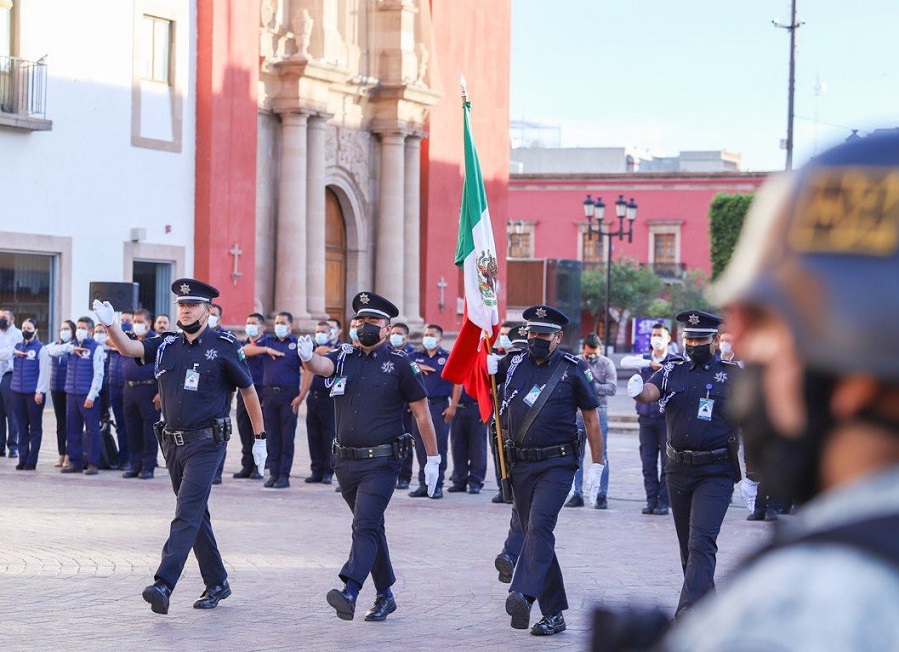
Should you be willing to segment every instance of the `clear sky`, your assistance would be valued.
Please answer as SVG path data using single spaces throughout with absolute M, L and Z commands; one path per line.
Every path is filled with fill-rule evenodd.
M 510 118 L 560 126 L 562 147 L 631 146 L 670 156 L 682 150 L 724 149 L 742 154 L 744 170 L 783 169 L 785 157 L 779 141 L 786 138 L 789 31 L 773 27 L 772 19 L 789 24 L 790 0 L 513 0 Z M 863 134 L 876 127 L 899 127 L 899 0 L 798 0 L 798 16 L 806 22 L 797 32 L 794 167 L 830 144 L 842 141 L 855 128 Z

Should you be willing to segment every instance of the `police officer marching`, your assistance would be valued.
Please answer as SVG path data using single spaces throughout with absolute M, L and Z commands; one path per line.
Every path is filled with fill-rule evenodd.
M 402 411 L 407 403 L 417 423 L 427 455 L 424 472 L 429 495 L 435 492 L 441 459 L 420 371 L 405 353 L 394 350 L 387 341 L 390 320 L 398 315 L 398 309 L 388 300 L 372 292 L 361 292 L 351 302 L 358 321 L 358 347 L 346 344 L 324 356 L 315 353 L 311 336 L 300 337 L 297 350 L 306 369 L 327 379 L 336 412 L 335 471 L 342 494 L 353 514 L 351 552 L 339 575 L 345 586 L 328 592 L 327 600 L 342 620 L 353 620 L 358 593 L 370 573 L 377 593 L 374 605 L 366 614 L 366 621 L 382 621 L 397 608 L 390 586 L 395 582 L 384 526 L 384 513 L 394 492 L 402 461 L 410 452 L 409 436 L 404 433 Z
M 256 446 L 263 446 L 265 436 L 261 411 L 243 351 L 238 341 L 229 333 L 216 333 L 208 325 L 211 302 L 220 294 L 215 288 L 196 279 L 182 278 L 172 283 L 181 334 L 163 333 L 139 341 L 129 339 L 115 322 L 114 309 L 109 302 L 94 301 L 93 307 L 98 319 L 108 328 L 110 337 L 121 353 L 154 365 L 161 401 L 163 419 L 156 428 L 177 500 L 175 514 L 153 583 L 143 591 L 143 597 L 155 613 L 167 614 L 171 595 L 190 552 L 194 551 L 206 589 L 193 606 L 199 609 L 211 609 L 232 593 L 213 532 L 207 505 L 214 477 L 223 458 L 231 430 L 229 414 L 231 393 L 240 388 L 257 440 Z
M 643 404 L 658 401 L 665 414 L 667 433 L 666 453 L 667 457 L 666 476 L 668 494 L 680 547 L 684 581 L 676 613 L 680 615 L 713 588 L 718 534 L 733 493 L 734 483 L 739 481 L 738 441 L 736 425 L 725 415 L 729 389 L 739 369 L 738 365 L 723 360 L 715 355 L 718 341 L 718 327 L 723 320 L 717 316 L 697 309 L 677 313 L 676 320 L 682 324 L 685 348 L 689 360 L 671 359 L 645 383 L 640 374 L 633 375 L 628 382 L 628 395 Z
M 576 424 L 577 409 L 582 411 L 593 460 L 589 473 L 591 484 L 598 488 L 603 466 L 600 462 L 603 452 L 597 409 L 598 400 L 590 370 L 585 361 L 560 350 L 562 328 L 570 322 L 563 313 L 549 306 L 537 305 L 523 311 L 528 331 L 528 351 L 504 357 L 492 354 L 487 357 L 487 369 L 503 387 L 501 417 L 508 433 L 506 440 L 515 507 L 521 522 L 524 540 L 505 605 L 514 629 L 528 629 L 533 601 L 538 600 L 543 617 L 531 630 L 532 635 L 548 636 L 564 631 L 566 626 L 562 612 L 568 607 L 561 570 L 555 554 L 553 531 L 560 511 L 572 485 L 583 440 Z

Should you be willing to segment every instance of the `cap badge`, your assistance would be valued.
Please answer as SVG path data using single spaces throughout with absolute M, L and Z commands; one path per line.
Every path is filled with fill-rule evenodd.
M 185 283 L 180 285 L 180 291 L 182 295 L 189 295 L 190 293 L 190 286 Z
M 700 322 L 700 318 L 697 315 L 693 314 L 689 316 L 688 320 L 691 325 L 696 325 Z
M 537 317 L 541 318 L 545 318 L 547 314 L 547 312 L 544 308 L 540 307 L 541 308 L 537 308 L 536 313 Z
M 526 327 L 523 326 L 518 328 L 518 334 L 525 337 L 529 334 Z
M 366 305 L 370 303 L 370 299 L 368 295 L 366 293 L 362 293 L 361 295 L 360 293 L 359 299 L 360 303 Z

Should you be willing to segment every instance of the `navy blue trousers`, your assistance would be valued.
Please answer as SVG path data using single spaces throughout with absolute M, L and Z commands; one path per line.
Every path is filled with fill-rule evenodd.
M 66 455 L 66 442 L 67 438 L 66 427 L 66 409 L 67 403 L 65 391 L 52 391 L 51 394 L 56 423 L 57 449 L 60 456 Z
M 502 551 L 512 559 L 514 566 L 520 556 L 524 541 L 524 535 L 522 529 L 521 522 L 516 508 L 513 501 L 509 530 Z
M 67 430 L 67 448 L 70 464 L 76 467 L 85 467 L 85 463 L 96 466 L 100 466 L 100 448 L 101 444 L 100 427 L 101 408 L 102 397 L 98 397 L 92 408 L 85 408 L 84 403 L 87 398 L 87 394 L 68 394 L 66 422 Z M 87 435 L 88 449 L 84 452 L 83 433 L 86 429 Z
M 252 471 L 255 467 L 255 461 L 252 454 L 252 450 L 255 439 L 251 420 L 250 419 L 241 392 L 237 391 L 236 416 L 236 423 L 237 429 L 241 443 L 241 470 Z M 262 400 L 263 387 L 257 384 L 255 387 L 260 403 Z M 260 474 L 264 474 L 264 469 L 258 469 Z
M 349 557 L 339 573 L 340 580 L 346 582 L 351 578 L 362 585 L 370 573 L 378 594 L 382 593 L 395 583 L 395 575 L 391 563 L 385 529 L 385 511 L 394 492 L 401 464 L 401 460 L 391 457 L 357 460 L 336 459 L 335 471 L 343 497 L 353 514 L 352 531 L 352 541 Z
M 227 576 L 213 532 L 207 504 L 210 495 L 213 479 L 224 456 L 226 442 L 217 442 L 211 439 L 187 442 L 181 446 L 163 441 L 162 448 L 174 492 L 177 496 L 175 516 L 171 523 L 169 537 L 163 548 L 161 563 L 154 577 L 174 588 L 181 575 L 189 553 L 193 549 L 205 586 L 213 586 L 223 583 Z
M 456 486 L 465 486 L 481 488 L 485 481 L 487 461 L 487 427 L 481 420 L 478 405 L 474 403 L 458 407 L 451 423 L 451 445 L 454 470 L 451 479 L 452 484 Z
M 277 478 L 290 476 L 294 455 L 295 436 L 298 421 L 298 417 L 291 407 L 291 401 L 298 396 L 299 392 L 298 388 L 281 388 L 280 392 L 267 387 L 264 391 L 264 398 L 262 411 L 267 438 L 267 466 L 270 470 L 270 475 Z
M 21 393 L 13 391 L 11 395 L 11 402 L 18 426 L 18 444 L 19 462 L 25 464 L 36 465 L 41 444 L 43 431 L 42 422 L 44 403 L 39 405 L 35 403 L 35 393 Z
M 441 457 L 437 486 L 442 487 L 444 483 L 445 472 L 448 464 L 448 452 L 449 424 L 444 422 L 443 411 L 448 407 L 449 399 L 445 398 L 429 399 L 429 409 L 436 436 L 438 452 Z M 416 456 L 419 465 L 418 480 L 420 486 L 426 486 L 424 470 L 427 458 L 425 447 L 419 431 L 417 422 L 412 418 L 412 431 L 415 441 Z
M 677 611 L 693 606 L 703 596 L 714 589 L 714 577 L 716 562 L 717 545 L 716 540 L 731 500 L 734 486 L 733 474 L 729 463 L 698 466 L 683 465 L 668 459 L 667 476 L 668 493 L 679 543 L 684 580 Z
M 0 377 L 0 450 L 5 450 L 5 446 L 12 450 L 17 448 L 18 442 L 16 417 L 12 408 L 11 393 L 11 386 L 12 372 L 9 372 Z
M 510 589 L 536 599 L 543 615 L 555 614 L 568 608 L 567 599 L 561 569 L 554 551 L 555 542 L 554 531 L 558 516 L 571 487 L 578 461 L 574 456 L 567 456 L 536 462 L 515 462 L 511 472 L 514 501 L 524 535 L 524 539 Z
M 407 482 L 411 482 L 413 467 L 413 455 L 408 455 L 402 462 L 402 464 L 398 479 Z M 412 433 L 412 426 L 414 419 L 408 406 L 404 406 L 403 417 L 404 433 Z
M 131 458 L 129 440 L 127 419 L 124 414 L 124 404 L 123 389 L 119 388 L 110 388 L 109 401 L 115 423 L 119 459 L 118 460 L 119 466 L 124 467 L 130 463 Z
M 331 460 L 332 454 L 332 445 L 336 434 L 335 414 L 333 400 L 325 390 L 313 390 L 308 393 L 306 400 L 307 413 L 306 418 L 307 438 L 311 462 L 311 476 L 317 479 L 330 478 L 334 472 Z
M 123 407 L 125 426 L 128 437 L 129 466 L 134 472 L 153 472 L 157 465 L 158 443 L 153 430 L 153 425 L 160 420 L 160 413 L 154 408 L 153 399 L 157 392 L 157 385 L 136 385 L 132 387 L 126 385 L 123 392 Z
M 667 507 L 669 503 L 665 467 L 667 456 L 666 452 L 667 432 L 666 424 L 664 419 L 646 419 L 641 417 L 639 424 L 639 450 L 641 458 L 643 480 L 647 503 L 657 507 Z

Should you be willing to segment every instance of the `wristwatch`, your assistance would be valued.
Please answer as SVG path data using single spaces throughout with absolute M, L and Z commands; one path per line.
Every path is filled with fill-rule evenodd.
M 254 435 L 255 440 L 265 440 L 267 436 L 267 432 L 263 431 L 259 433 Z

